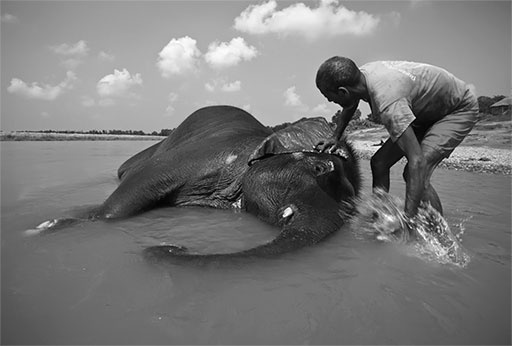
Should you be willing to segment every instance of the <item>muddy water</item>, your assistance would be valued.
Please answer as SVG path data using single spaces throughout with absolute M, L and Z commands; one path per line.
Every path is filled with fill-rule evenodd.
M 65 216 L 103 201 L 117 186 L 115 170 L 127 158 L 153 142 L 2 142 L 1 147 L 1 340 L 3 344 L 393 344 L 511 344 L 511 181 L 509 176 L 496 176 L 444 170 L 437 171 L 433 179 L 444 205 L 446 218 L 453 230 L 463 230 L 463 245 L 471 257 L 469 265 L 463 268 L 438 263 L 419 256 L 408 246 L 358 240 L 347 227 L 319 245 L 272 260 L 261 260 L 224 266 L 193 267 L 182 265 L 155 265 L 144 260 L 140 253 L 144 247 L 165 241 L 181 244 L 198 251 L 226 251 L 248 247 L 271 239 L 277 230 L 243 213 L 197 208 L 164 208 L 118 222 L 93 222 L 76 225 L 64 231 L 42 237 L 23 238 L 22 232 L 49 218 Z M 392 173 L 392 193 L 402 196 L 401 168 Z M 366 191 L 370 180 L 368 162 L 363 162 Z

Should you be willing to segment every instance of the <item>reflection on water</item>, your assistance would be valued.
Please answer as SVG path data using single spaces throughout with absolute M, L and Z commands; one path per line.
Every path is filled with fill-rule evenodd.
M 264 242 L 275 236 L 277 230 L 244 213 L 198 208 L 163 208 L 119 222 L 85 222 L 51 235 L 25 238 L 20 233 L 47 219 L 66 216 L 100 203 L 116 188 L 116 167 L 133 154 L 152 142 L 43 142 L 1 143 L 2 255 L 2 343 L 13 344 L 417 344 L 510 344 L 511 221 L 510 177 L 474 174 L 438 169 L 432 181 L 442 199 L 447 221 L 454 232 L 465 229 L 462 238 L 464 247 L 471 256 L 471 263 L 464 269 L 412 257 L 408 246 L 357 239 L 346 227 L 322 243 L 272 260 L 258 260 L 230 266 L 200 268 L 174 265 L 160 266 L 144 261 L 140 253 L 144 247 L 162 242 L 176 243 L 201 252 L 233 251 Z M 399 166 L 392 173 L 392 193 L 403 198 L 404 189 Z M 367 162 L 362 162 L 367 192 L 370 176 Z

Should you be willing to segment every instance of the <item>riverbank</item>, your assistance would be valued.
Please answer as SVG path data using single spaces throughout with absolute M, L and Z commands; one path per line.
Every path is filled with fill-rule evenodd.
M 440 163 L 439 167 L 443 168 L 468 171 L 472 172 L 485 173 L 508 175 L 512 174 L 512 149 L 502 149 L 483 147 L 464 146 L 462 145 L 455 149 L 449 158 L 445 159 Z M 352 143 L 359 154 L 361 158 L 368 159 L 381 147 L 374 144 L 379 142 L 372 141 L 353 140 Z
M 508 121 L 482 121 L 478 123 L 472 131 L 461 144 L 454 151 L 449 158 L 442 161 L 439 167 L 443 168 L 468 171 L 473 172 L 498 174 L 509 175 L 512 173 L 512 144 L 511 139 L 512 123 L 509 119 Z M 386 130 L 382 127 L 357 130 L 347 134 L 348 140 L 352 142 L 362 158 L 369 159 L 380 148 L 380 144 L 389 137 Z
M 512 175 L 512 147 L 511 140 L 512 124 L 511 120 L 501 121 L 484 120 L 479 122 L 459 147 L 457 147 L 450 157 L 442 161 L 439 167 L 473 172 Z M 123 140 L 146 140 L 150 141 L 161 140 L 166 137 L 158 136 L 124 135 L 90 134 L 37 133 L 17 131 L 15 132 L 0 132 L 0 141 L 48 141 L 93 140 L 100 141 Z M 354 146 L 362 158 L 369 159 L 380 148 L 380 144 L 389 137 L 383 126 L 356 130 L 346 134 L 348 139 Z
M 21 131 L 3 132 L 0 132 L 0 141 L 100 141 L 123 140 L 160 140 L 166 138 L 161 136 L 143 135 L 122 135 L 100 134 L 85 134 L 75 133 L 71 134 L 61 133 L 49 133 L 29 132 Z

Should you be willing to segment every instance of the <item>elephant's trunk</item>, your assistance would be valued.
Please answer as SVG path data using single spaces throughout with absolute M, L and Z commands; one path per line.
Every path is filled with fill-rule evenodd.
M 159 261 L 182 262 L 192 262 L 196 264 L 206 264 L 206 263 L 230 261 L 238 259 L 263 258 L 272 258 L 287 252 L 290 252 L 295 250 L 312 244 L 311 239 L 301 238 L 286 238 L 280 235 L 277 238 L 267 243 L 245 250 L 237 252 L 227 253 L 201 254 L 188 252 L 186 248 L 180 246 L 168 245 L 161 245 L 148 247 L 144 251 L 146 258 Z
M 285 224 L 277 237 L 270 242 L 245 250 L 229 253 L 223 253 L 205 254 L 189 252 L 186 248 L 180 246 L 170 245 L 164 245 L 152 246 L 145 249 L 145 256 L 149 259 L 160 261 L 167 261 L 179 263 L 186 262 L 197 264 L 205 264 L 215 262 L 229 262 L 236 259 L 253 258 L 272 258 L 319 242 L 342 227 L 343 219 L 347 216 L 342 216 L 343 212 L 338 208 L 337 210 L 315 212 L 311 210 L 307 213 L 300 215 L 300 220 L 294 220 L 289 224 Z M 302 225 L 297 227 L 298 224 Z

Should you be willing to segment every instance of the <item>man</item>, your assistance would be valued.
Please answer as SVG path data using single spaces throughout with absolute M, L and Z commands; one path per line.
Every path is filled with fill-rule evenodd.
M 363 100 L 369 103 L 373 114 L 378 116 L 391 136 L 373 156 L 370 161 L 373 180 L 373 189 L 381 188 L 389 192 L 390 178 L 390 168 L 405 155 L 408 161 L 403 174 L 406 185 L 405 212 L 410 219 L 416 215 L 421 200 L 427 201 L 442 214 L 442 207 L 439 197 L 430 182 L 431 175 L 438 164 L 454 150 L 470 132 L 478 119 L 478 103 L 472 87 L 441 68 L 426 64 L 401 61 L 382 61 L 369 63 L 358 68 L 351 59 L 336 56 L 325 61 L 319 68 L 316 78 L 316 85 L 329 102 L 334 102 L 344 108 L 337 122 L 337 126 L 333 137 L 318 143 L 316 149 L 322 151 L 332 151 L 358 107 L 359 101 Z

